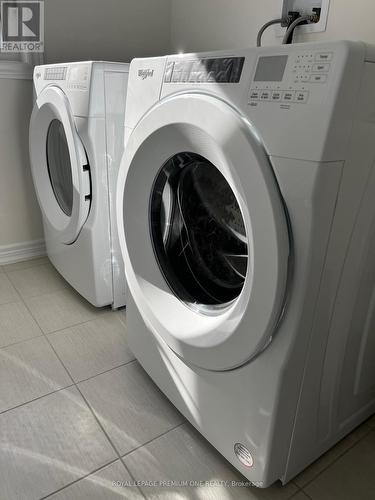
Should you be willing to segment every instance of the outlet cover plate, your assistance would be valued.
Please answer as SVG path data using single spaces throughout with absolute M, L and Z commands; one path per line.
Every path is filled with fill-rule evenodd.
M 298 26 L 295 31 L 296 34 L 306 33 L 321 32 L 326 31 L 327 22 L 330 0 L 283 0 L 282 5 L 282 17 L 286 17 L 289 11 L 297 11 L 304 15 L 313 13 L 312 8 L 321 8 L 320 19 L 318 23 L 314 23 Z M 276 35 L 280 37 L 284 36 L 286 29 L 278 25 L 275 27 Z

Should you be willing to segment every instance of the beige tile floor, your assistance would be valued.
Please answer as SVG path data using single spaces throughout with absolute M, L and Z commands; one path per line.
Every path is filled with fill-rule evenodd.
M 29 500 L 47 498 L 58 500 L 111 500 L 115 499 L 220 500 L 244 499 L 265 500 L 375 500 L 375 417 L 366 422 L 286 486 L 277 484 L 265 490 L 253 488 L 225 488 L 222 482 L 243 479 L 184 419 L 158 390 L 135 360 L 127 345 L 125 315 L 121 312 L 94 309 L 67 285 L 45 258 L 0 267 L 0 500 Z M 144 481 L 216 481 L 216 486 L 188 488 L 133 484 Z

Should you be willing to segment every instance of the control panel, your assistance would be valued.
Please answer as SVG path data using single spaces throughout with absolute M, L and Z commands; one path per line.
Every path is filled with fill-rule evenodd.
M 49 67 L 45 68 L 44 75 L 44 80 L 66 80 L 67 66 L 51 66 L 53 67 Z
M 317 87 L 328 83 L 333 57 L 333 52 L 327 52 L 301 51 L 291 55 L 263 56 L 259 57 L 257 63 L 255 72 L 251 86 L 248 101 L 250 105 L 256 105 L 262 102 L 274 102 L 282 104 L 298 103 L 303 104 L 307 103 Z
M 91 68 L 89 64 L 84 64 L 80 63 L 75 65 L 74 64 L 69 66 L 68 77 L 68 90 L 86 90 L 89 88 L 90 72 Z
M 244 57 L 222 57 L 220 58 L 214 58 L 184 59 L 169 60 L 167 63 L 164 78 L 165 83 L 229 83 L 239 83 L 245 59 Z

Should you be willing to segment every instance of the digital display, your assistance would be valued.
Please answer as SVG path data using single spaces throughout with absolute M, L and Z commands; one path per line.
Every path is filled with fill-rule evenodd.
M 53 67 L 50 67 L 45 69 L 44 75 L 44 79 L 47 80 L 65 80 L 66 76 L 67 68 L 66 66 L 57 66 Z
M 282 81 L 284 74 L 288 58 L 288 55 L 281 55 L 279 56 L 265 56 L 259 58 L 254 79 L 254 81 L 269 82 L 273 82 Z

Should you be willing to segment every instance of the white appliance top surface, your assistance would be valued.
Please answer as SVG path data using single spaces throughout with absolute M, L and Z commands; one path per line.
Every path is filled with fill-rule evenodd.
M 105 94 L 112 92 L 112 88 L 104 82 L 103 74 L 107 72 L 118 73 L 127 76 L 130 64 L 126 63 L 106 62 L 98 61 L 84 61 L 75 63 L 61 63 L 57 64 L 36 66 L 34 70 L 34 84 L 37 98 L 44 89 L 52 85 L 59 87 L 64 93 L 69 101 L 73 115 L 77 117 L 102 117 L 104 114 L 104 104 Z M 126 84 L 123 91 L 126 92 Z

